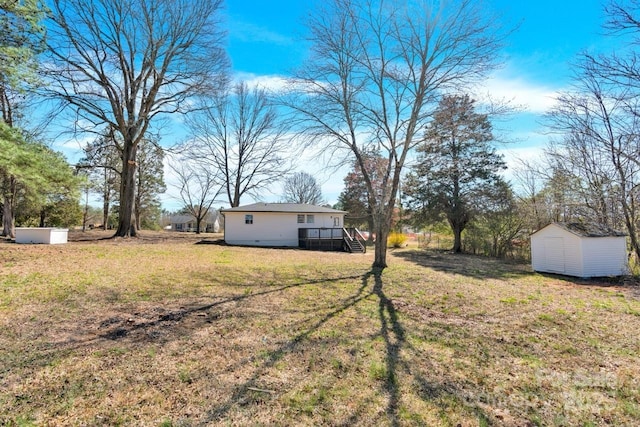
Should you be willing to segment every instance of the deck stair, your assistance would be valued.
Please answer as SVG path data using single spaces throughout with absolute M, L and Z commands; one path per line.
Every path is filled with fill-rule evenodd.
M 354 253 L 366 253 L 366 240 L 359 230 L 356 228 L 343 228 L 343 235 L 344 239 L 345 247 L 349 252 Z

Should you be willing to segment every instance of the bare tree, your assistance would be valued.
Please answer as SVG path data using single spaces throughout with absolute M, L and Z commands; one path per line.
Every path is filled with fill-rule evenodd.
M 92 190 L 98 193 L 102 201 L 102 223 L 105 231 L 108 227 L 110 210 L 112 202 L 117 199 L 119 184 L 119 178 L 121 175 L 121 160 L 116 147 L 109 137 L 109 135 L 101 135 L 93 141 L 87 144 L 83 149 L 85 157 L 81 158 L 76 167 L 81 170 L 86 170 L 88 173 L 88 178 L 92 185 Z
M 376 237 L 374 268 L 386 268 L 386 242 L 390 229 L 401 175 L 409 154 L 421 140 L 423 131 L 430 118 L 435 103 L 443 91 L 461 88 L 485 76 L 494 64 L 500 44 L 499 30 L 484 12 L 481 2 L 469 0 L 434 2 L 395 2 L 380 0 L 331 0 L 309 19 L 311 57 L 293 78 L 298 91 L 283 102 L 296 113 L 305 134 L 313 143 L 322 144 L 326 149 L 352 158 L 360 165 L 367 188 Z M 386 159 L 386 166 L 379 190 L 375 188 L 366 164 L 365 153 L 376 153 Z
M 251 89 L 244 83 L 239 83 L 224 91 L 202 98 L 199 111 L 188 118 L 187 122 L 191 130 L 192 138 L 187 148 L 193 158 L 197 159 L 211 169 L 219 171 L 219 181 L 231 207 L 239 206 L 242 197 L 246 194 L 259 198 L 261 191 L 286 176 L 291 171 L 291 162 L 286 158 L 292 155 L 291 146 L 286 136 L 286 128 L 283 121 L 279 119 L 276 109 L 270 101 L 265 90 L 258 88 Z
M 203 165 L 188 159 L 183 158 L 178 161 L 171 162 L 170 166 L 175 175 L 176 181 L 173 185 L 178 191 L 179 195 L 184 207 L 196 220 L 196 234 L 200 234 L 202 221 L 206 218 L 220 193 L 221 188 L 218 182 L 217 177 L 215 172 Z
M 304 172 L 296 172 L 285 180 L 284 187 L 284 201 L 290 203 L 310 204 L 317 205 L 324 203 L 321 188 L 313 176 Z
M 227 58 L 221 46 L 223 33 L 216 19 L 223 0 L 52 0 L 48 36 L 47 83 L 45 93 L 58 99 L 72 116 L 73 130 L 80 132 L 93 132 L 106 126 L 118 138 L 114 138 L 122 160 L 119 219 L 116 236 L 136 235 L 132 219 L 134 206 L 136 159 L 138 144 L 161 115 L 187 110 L 189 96 L 221 80 L 227 65 Z
M 559 97 L 557 106 L 550 115 L 553 127 L 567 136 L 563 141 L 564 155 L 560 162 L 564 164 L 570 164 L 582 172 L 580 177 L 586 182 L 598 189 L 593 205 L 601 217 L 606 214 L 606 200 L 602 199 L 607 186 L 615 190 L 617 200 L 621 208 L 624 224 L 630 238 L 631 246 L 636 255 L 640 257 L 640 244 L 637 227 L 638 219 L 637 202 L 640 197 L 640 163 L 635 159 L 638 152 L 637 136 L 640 125 L 640 118 L 628 108 L 629 98 L 620 95 L 627 89 L 613 84 L 601 74 L 602 68 L 590 58 L 585 58 L 575 82 L 575 91 Z M 616 181 L 612 185 L 609 180 Z

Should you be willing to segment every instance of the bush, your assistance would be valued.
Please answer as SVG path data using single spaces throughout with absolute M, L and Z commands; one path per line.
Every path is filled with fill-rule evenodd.
M 406 246 L 407 238 L 407 236 L 402 233 L 391 232 L 388 238 L 387 245 L 389 247 L 400 248 Z

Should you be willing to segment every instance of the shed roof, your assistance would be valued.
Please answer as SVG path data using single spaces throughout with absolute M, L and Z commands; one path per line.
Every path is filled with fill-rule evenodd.
M 284 213 L 338 213 L 343 214 L 347 212 L 322 206 L 308 204 L 286 203 L 266 203 L 260 202 L 253 204 L 235 207 L 221 210 L 221 213 L 234 212 L 261 212 Z
M 612 229 L 612 228 L 600 224 L 577 222 L 568 223 L 562 222 L 556 222 L 547 225 L 534 233 L 533 234 L 551 225 L 555 225 L 569 232 L 582 237 L 623 237 L 627 235 L 626 233 Z

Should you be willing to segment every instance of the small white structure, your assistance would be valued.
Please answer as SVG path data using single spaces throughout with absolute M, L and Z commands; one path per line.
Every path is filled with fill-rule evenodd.
M 585 278 L 625 275 L 628 271 L 626 237 L 624 233 L 619 232 L 598 226 L 579 223 L 551 223 L 531 235 L 531 256 L 533 271 L 554 273 Z
M 346 212 L 325 207 L 306 204 L 282 203 L 257 203 L 253 204 L 226 209 L 220 211 L 224 218 L 224 239 L 227 244 L 249 246 L 280 247 L 299 247 L 299 229 L 303 228 L 320 230 L 321 229 L 340 229 L 340 238 L 342 238 L 341 230 L 344 224 L 344 216 Z
M 15 230 L 15 242 L 22 244 L 63 244 L 67 243 L 68 235 L 68 229 L 56 228 L 44 228 L 22 227 L 17 227 Z

